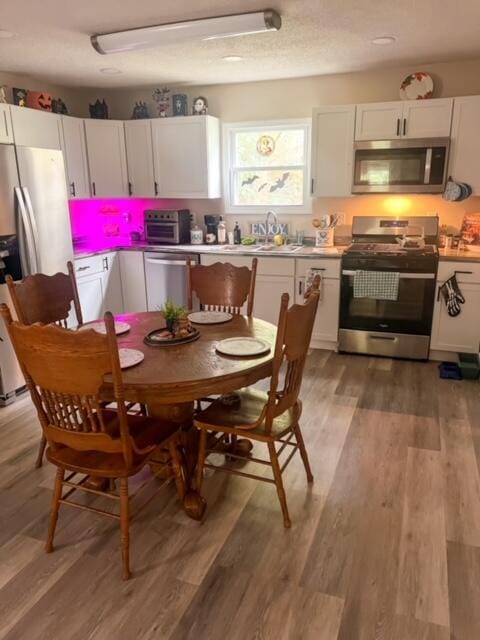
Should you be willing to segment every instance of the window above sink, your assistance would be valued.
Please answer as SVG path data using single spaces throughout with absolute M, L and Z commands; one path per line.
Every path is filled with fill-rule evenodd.
M 273 207 L 278 213 L 296 213 L 307 214 L 311 213 L 311 198 L 309 193 L 310 175 L 310 119 L 273 121 L 225 124 L 223 129 L 224 149 L 224 187 L 226 212 L 232 214 L 262 214 Z

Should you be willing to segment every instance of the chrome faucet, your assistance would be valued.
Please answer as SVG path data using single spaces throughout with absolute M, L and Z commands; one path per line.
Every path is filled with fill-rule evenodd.
M 270 210 L 268 210 L 266 215 L 265 226 L 266 231 L 265 234 L 265 241 L 264 239 L 265 244 L 268 244 L 269 240 L 269 222 L 271 217 L 273 217 L 274 221 L 274 223 L 278 223 L 278 219 L 277 216 L 274 211 Z

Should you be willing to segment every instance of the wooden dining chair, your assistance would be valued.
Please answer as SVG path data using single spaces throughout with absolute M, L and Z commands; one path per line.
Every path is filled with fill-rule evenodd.
M 205 265 L 193 264 L 189 258 L 187 262 L 187 300 L 189 310 L 193 309 L 193 295 L 196 294 L 202 309 L 228 312 L 235 315 L 241 313 L 243 305 L 247 302 L 247 315 L 251 317 L 253 310 L 256 275 L 258 259 L 253 258 L 251 270 L 247 267 L 237 267 L 229 263 L 215 263 L 211 265 Z
M 36 323 L 49 324 L 53 323 L 66 328 L 68 316 L 73 305 L 77 325 L 83 325 L 82 313 L 78 293 L 73 264 L 69 261 L 67 265 L 67 274 L 61 272 L 51 276 L 44 275 L 40 273 L 28 276 L 20 282 L 15 282 L 10 275 L 6 275 L 6 281 L 14 308 L 19 321 L 27 325 Z
M 285 528 L 291 525 L 282 478 L 282 473 L 298 449 L 301 455 L 309 484 L 313 479 L 299 423 L 302 408 L 299 396 L 303 373 L 319 299 L 319 280 L 317 276 L 304 304 L 288 308 L 289 294 L 282 294 L 270 389 L 267 394 L 251 387 L 238 391 L 237 404 L 224 403 L 221 396 L 208 407 L 194 416 L 194 424 L 200 431 L 199 451 L 196 475 L 197 491 L 201 491 L 204 467 L 216 469 L 275 484 L 282 510 Z M 222 450 L 225 439 L 243 437 L 266 444 L 269 452 L 269 460 L 251 457 L 247 460 L 272 467 L 273 478 L 243 472 L 228 465 L 214 465 L 206 462 L 207 454 Z M 292 448 L 281 466 L 279 457 L 287 447 Z M 283 365 L 285 369 L 283 386 L 279 388 L 280 372 Z M 228 458 L 239 459 L 245 458 L 229 450 Z
M 6 281 L 15 312 L 19 321 L 23 324 L 28 325 L 39 322 L 45 324 L 53 323 L 66 328 L 68 317 L 73 303 L 77 325 L 82 325 L 83 321 L 77 286 L 72 261 L 67 261 L 67 274 L 59 272 L 51 277 L 40 273 L 28 276 L 20 282 L 15 282 L 10 275 L 6 275 Z M 42 464 L 46 442 L 44 435 L 42 436 L 35 465 L 38 469 Z
M 120 521 L 123 568 L 123 579 L 130 578 L 129 550 L 130 500 L 149 484 L 144 482 L 137 493 L 130 496 L 128 479 L 137 473 L 147 464 L 160 467 L 166 464 L 155 458 L 160 447 L 169 449 L 175 477 L 179 479 L 180 459 L 177 444 L 177 425 L 151 417 L 127 414 L 113 315 L 105 314 L 106 336 L 93 331 L 74 332 L 52 325 L 24 325 L 13 321 L 7 305 L 1 304 L 0 309 L 22 369 L 48 445 L 46 452 L 47 459 L 57 467 L 46 547 L 47 552 L 51 553 L 60 505 L 64 505 L 101 514 Z M 100 496 L 119 504 L 119 513 L 67 499 L 78 490 Z M 117 404 L 117 411 L 106 409 L 100 400 L 104 378 L 110 372 L 113 380 L 113 398 Z M 85 482 L 91 477 L 119 480 L 119 493 L 86 487 Z M 151 495 L 145 504 L 137 509 L 136 513 L 155 497 Z M 171 480 L 167 479 L 158 490 Z

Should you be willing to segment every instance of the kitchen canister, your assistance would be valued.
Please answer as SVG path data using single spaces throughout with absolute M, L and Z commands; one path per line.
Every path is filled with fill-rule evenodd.
M 199 245 L 203 244 L 203 231 L 196 225 L 190 230 L 191 244 L 194 245 Z
M 316 247 L 333 247 L 334 243 L 334 228 L 317 228 L 315 231 L 315 243 Z

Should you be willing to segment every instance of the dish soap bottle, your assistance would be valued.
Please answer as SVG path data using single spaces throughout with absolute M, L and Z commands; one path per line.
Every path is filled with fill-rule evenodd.
M 241 244 L 241 231 L 237 220 L 235 223 L 234 231 L 233 229 L 234 239 L 234 244 L 238 244 L 237 245 Z
M 221 244 L 226 244 L 227 240 L 226 230 L 226 226 L 222 216 L 220 216 L 220 220 L 218 224 L 217 231 L 218 243 Z

